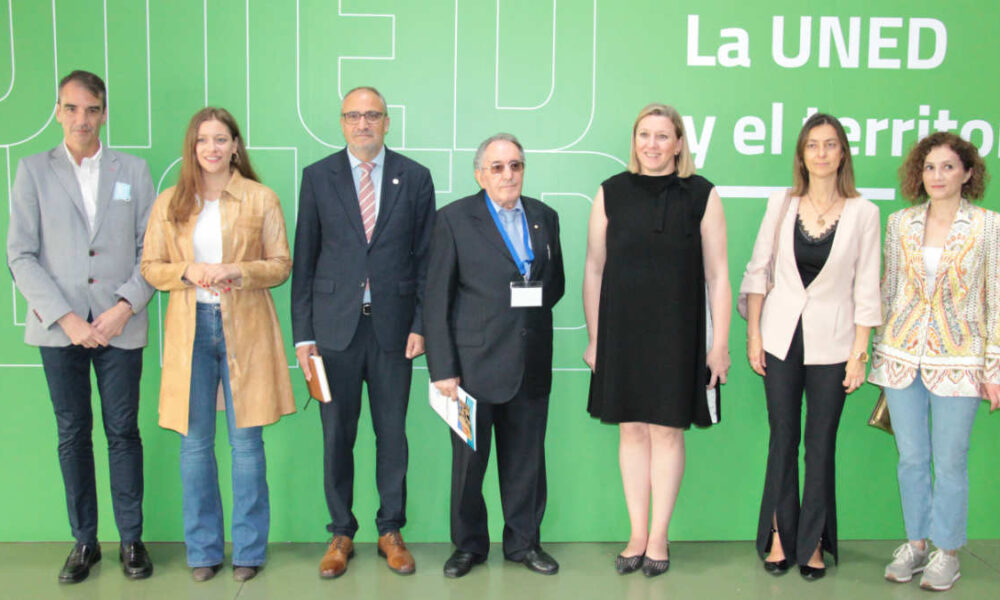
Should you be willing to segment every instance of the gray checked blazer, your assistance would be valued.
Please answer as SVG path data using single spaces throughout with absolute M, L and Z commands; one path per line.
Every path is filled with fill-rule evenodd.
M 7 241 L 8 264 L 16 285 L 27 301 L 25 343 L 37 346 L 69 346 L 70 340 L 56 321 L 71 311 L 86 319 L 90 314 L 95 318 L 123 298 L 130 302 L 135 313 L 119 336 L 110 341 L 112 346 L 124 349 L 140 348 L 147 344 L 148 319 L 146 306 L 154 290 L 141 276 L 139 269 L 144 234 L 154 198 L 154 190 L 148 166 L 142 159 L 103 147 L 101 160 L 94 231 L 90 230 L 81 192 L 63 142 L 52 150 L 23 158 L 18 165 L 11 198 L 11 212 Z

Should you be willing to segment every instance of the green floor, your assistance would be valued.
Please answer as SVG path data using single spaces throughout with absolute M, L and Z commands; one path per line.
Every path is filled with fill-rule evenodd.
M 638 573 L 620 577 L 613 570 L 613 560 L 621 545 L 604 543 L 551 543 L 544 547 L 562 563 L 559 574 L 548 577 L 531 573 L 519 564 L 504 562 L 500 548 L 495 546 L 488 562 L 463 578 L 452 581 L 442 576 L 441 567 L 452 550 L 448 544 L 412 544 L 418 573 L 405 577 L 390 573 L 372 544 L 360 544 L 346 574 L 337 580 L 320 580 L 316 569 L 325 547 L 317 544 L 272 544 L 268 565 L 257 578 L 243 584 L 234 583 L 229 567 L 208 583 L 194 583 L 185 564 L 183 544 L 161 543 L 148 545 L 156 567 L 154 577 L 136 583 L 125 579 L 118 568 L 115 544 L 104 544 L 104 560 L 92 571 L 89 579 L 77 585 L 58 585 L 56 575 L 71 546 L 67 543 L 0 543 L 0 599 L 84 598 L 89 599 L 170 599 L 339 598 L 353 600 L 396 598 L 463 600 L 557 598 L 616 600 L 639 600 L 669 598 L 768 598 L 781 594 L 788 598 L 841 599 L 930 597 L 930 593 L 920 590 L 916 579 L 908 584 L 892 584 L 882 580 L 882 570 L 896 543 L 886 541 L 842 542 L 840 566 L 829 569 L 826 579 L 805 583 L 795 571 L 777 579 L 763 572 L 750 542 L 712 543 L 677 543 L 672 546 L 672 569 L 660 578 L 648 579 Z M 945 597 L 985 599 L 1000 596 L 1000 540 L 970 542 L 961 553 L 962 577 Z

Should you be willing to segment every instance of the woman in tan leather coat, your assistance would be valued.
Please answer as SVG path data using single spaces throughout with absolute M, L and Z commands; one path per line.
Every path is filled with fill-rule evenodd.
M 146 232 L 140 271 L 155 288 L 171 292 L 163 332 L 163 364 L 159 410 L 159 425 L 181 433 L 180 461 L 183 490 L 183 511 L 187 560 L 196 581 L 208 580 L 222 567 L 224 546 L 223 519 L 215 454 L 216 408 L 225 409 L 232 455 L 233 506 L 232 525 L 234 578 L 240 581 L 252 578 L 264 562 L 269 526 L 269 503 L 261 427 L 295 411 L 280 327 L 269 288 L 282 284 L 290 273 L 291 263 L 280 202 L 272 190 L 257 182 L 235 120 L 225 109 L 207 107 L 193 116 L 185 137 L 179 181 L 156 199 Z

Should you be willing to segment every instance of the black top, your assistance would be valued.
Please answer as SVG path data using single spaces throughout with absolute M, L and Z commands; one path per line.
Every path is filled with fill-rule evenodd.
M 797 215 L 794 239 L 794 251 L 797 267 L 804 287 L 808 287 L 822 269 L 829 255 L 837 228 L 839 219 L 817 237 L 813 237 L 806 231 L 800 216 Z
M 623 172 L 602 183 L 606 219 L 606 259 L 601 285 L 599 309 L 596 366 L 591 382 L 588 412 L 605 423 L 637 421 L 684 428 L 711 424 L 706 397 L 706 307 L 701 222 L 713 184 L 701 177 L 647 176 Z

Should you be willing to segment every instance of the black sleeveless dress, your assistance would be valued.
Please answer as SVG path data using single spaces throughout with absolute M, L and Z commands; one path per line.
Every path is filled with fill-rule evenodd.
M 706 316 L 705 285 L 700 226 L 713 184 L 701 177 L 646 176 L 623 172 L 602 183 L 607 220 L 605 264 L 600 295 L 596 363 L 590 386 L 588 413 L 606 423 L 641 422 L 683 428 L 712 425 L 706 398 Z

